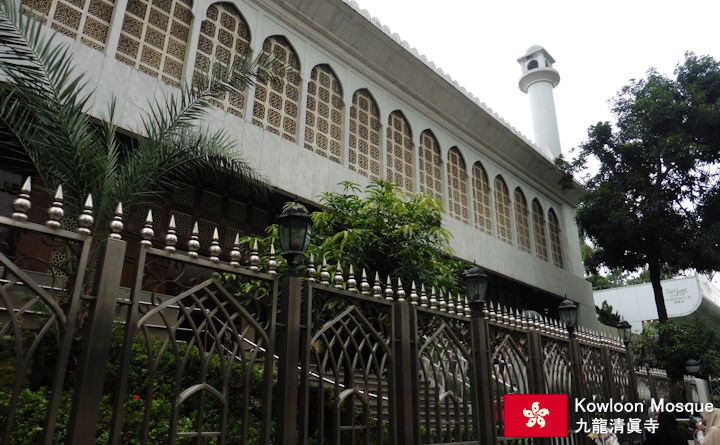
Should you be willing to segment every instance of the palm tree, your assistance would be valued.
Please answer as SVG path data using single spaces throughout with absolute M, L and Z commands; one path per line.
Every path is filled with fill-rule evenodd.
M 233 179 L 236 185 L 252 192 L 266 194 L 269 190 L 267 183 L 252 167 L 234 154 L 234 142 L 225 131 L 210 131 L 200 125 L 200 120 L 212 106 L 211 101 L 232 92 L 242 91 L 255 82 L 281 82 L 288 70 L 276 59 L 267 57 L 253 58 L 249 52 L 229 65 L 216 64 L 210 73 L 196 73 L 193 84 L 182 87 L 177 94 L 152 101 L 143 117 L 139 138 L 120 137 L 113 122 L 115 106 L 113 100 L 103 121 L 98 123 L 85 113 L 93 92 L 87 93 L 84 75 L 75 73 L 68 44 L 56 42 L 55 33 L 48 33 L 39 22 L 23 14 L 19 5 L 12 0 L 3 0 L 0 4 L 0 70 L 7 78 L 0 90 L 0 159 L 37 176 L 50 191 L 62 183 L 66 205 L 80 212 L 87 195 L 92 194 L 95 219 L 93 232 L 99 236 L 108 232 L 108 223 L 118 202 L 122 202 L 125 208 L 154 198 L 172 188 L 180 177 L 201 173 Z

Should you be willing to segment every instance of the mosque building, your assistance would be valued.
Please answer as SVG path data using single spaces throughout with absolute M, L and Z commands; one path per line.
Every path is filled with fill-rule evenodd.
M 116 125 L 131 134 L 139 134 L 141 110 L 146 110 L 150 99 L 173 93 L 199 69 L 207 70 L 214 62 L 228 63 L 246 49 L 273 54 L 295 70 L 280 87 L 261 84 L 225 97 L 209 115 L 208 126 L 224 128 L 237 142 L 238 152 L 283 194 L 317 206 L 321 192 L 341 191 L 340 181 L 351 180 L 363 186 L 373 179 L 388 179 L 410 194 L 424 192 L 440 200 L 446 212 L 442 224 L 453 234 L 452 247 L 458 258 L 481 265 L 491 276 L 488 298 L 519 309 L 548 310 L 552 316 L 565 296 L 580 304 L 580 323 L 588 327 L 596 324 L 591 286 L 585 279 L 574 212 L 583 190 L 576 184 L 568 188 L 560 185 L 562 174 L 552 160 L 561 153 L 552 92 L 560 79 L 552 57 L 543 47 L 533 46 L 518 60 L 521 68 L 520 89 L 529 95 L 536 142 L 529 140 L 351 0 L 235 0 L 220 2 L 207 0 L 31 0 L 23 3 L 70 43 L 77 69 L 87 72 L 88 88 L 95 90 L 89 113 L 102 120 L 112 97 L 117 98 Z M 212 225 L 221 224 L 224 248 L 238 230 L 258 232 L 276 216 L 249 197 L 188 184 L 169 199 L 163 218 L 172 207 L 180 238 L 189 236 L 193 220 L 200 220 L 201 243 L 207 244 Z M 167 221 L 157 217 L 158 234 Z

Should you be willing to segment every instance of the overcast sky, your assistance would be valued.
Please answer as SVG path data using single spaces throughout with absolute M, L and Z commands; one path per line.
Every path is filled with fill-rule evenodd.
M 456 0 L 356 0 L 360 6 L 427 57 L 522 133 L 534 140 L 527 96 L 517 88 L 521 68 L 516 61 L 532 44 L 542 45 L 556 60 L 554 67 L 562 78 L 554 92 L 562 150 L 566 154 L 586 138 L 588 126 L 602 120 L 612 120 L 608 102 L 631 78 L 642 78 L 649 67 L 655 67 L 662 73 L 671 75 L 676 64 L 682 60 L 686 50 L 720 59 L 720 1 L 608 0 L 601 2 L 576 1 Z

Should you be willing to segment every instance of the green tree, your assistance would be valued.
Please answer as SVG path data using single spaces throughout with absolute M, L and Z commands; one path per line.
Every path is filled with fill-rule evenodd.
M 712 233 L 719 233 L 717 218 L 720 211 L 720 199 L 717 192 L 718 182 L 713 172 L 720 155 L 720 136 L 717 130 L 720 119 L 720 65 L 712 57 L 699 57 L 689 52 L 675 71 L 676 79 L 670 79 L 650 69 L 645 79 L 631 81 L 614 99 L 612 110 L 616 118 L 615 125 L 603 121 L 589 128 L 589 140 L 581 145 L 579 156 L 572 165 L 559 160 L 557 164 L 571 172 L 594 170 L 585 180 L 587 192 L 578 208 L 577 219 L 580 228 L 596 248 L 591 258 L 591 264 L 630 271 L 647 267 L 660 321 L 668 320 L 660 282 L 664 266 L 673 272 L 687 268 L 717 269 L 717 252 L 708 248 Z M 716 237 L 710 245 L 718 246 Z
M 619 322 L 620 322 L 621 318 L 618 312 L 613 310 L 613 306 L 609 304 L 605 299 L 602 303 L 601 307 L 595 306 L 597 316 L 599 322 L 611 327 L 616 328 Z
M 328 209 L 312 213 L 313 223 L 313 237 L 310 249 L 318 259 L 325 257 L 331 265 L 339 260 L 344 264 L 352 263 L 358 273 L 365 267 L 371 281 L 376 270 L 383 279 L 388 274 L 393 278 L 400 278 L 407 287 L 414 279 L 418 285 L 435 286 L 446 292 L 451 291 L 456 295 L 463 288 L 461 273 L 468 265 L 450 257 L 452 253 L 449 244 L 452 234 L 441 226 L 442 208 L 438 201 L 425 194 L 407 195 L 394 184 L 383 181 L 373 181 L 364 190 L 365 197 L 360 196 L 362 191 L 356 183 L 344 182 L 344 193 L 323 193 L 321 201 Z
M 121 201 L 126 208 L 143 201 L 154 199 L 177 184 L 177 180 L 196 174 L 223 178 L 234 185 L 265 194 L 268 188 L 263 178 L 235 153 L 235 144 L 225 131 L 208 131 L 199 121 L 212 105 L 211 101 L 228 93 L 240 90 L 257 81 L 280 82 L 286 69 L 274 58 L 253 58 L 249 53 L 227 66 L 216 64 L 211 73 L 196 73 L 194 86 L 185 86 L 175 95 L 151 102 L 142 119 L 141 137 L 133 138 L 120 136 L 114 122 L 114 99 L 110 104 L 106 120 L 97 124 L 85 112 L 93 97 L 93 92 L 87 92 L 84 75 L 75 73 L 68 44 L 57 43 L 54 34 L 44 33 L 39 22 L 21 13 L 16 2 L 6 0 L 0 6 L 0 69 L 9 81 L 0 86 L 0 138 L 2 142 L 1 160 L 40 178 L 41 183 L 51 191 L 63 184 L 66 205 L 76 213 L 81 210 L 86 196 L 92 193 L 95 219 L 94 233 L 105 233 L 116 204 Z

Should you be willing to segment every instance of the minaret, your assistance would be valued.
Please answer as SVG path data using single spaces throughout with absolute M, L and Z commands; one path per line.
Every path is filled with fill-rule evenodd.
M 534 45 L 527 49 L 526 55 L 517 59 L 522 71 L 522 76 L 519 81 L 519 87 L 523 92 L 528 94 L 530 101 L 535 141 L 541 148 L 548 150 L 545 154 L 553 159 L 561 154 L 560 142 L 553 95 L 553 89 L 560 81 L 559 73 L 551 66 L 555 61 L 545 49 L 538 45 Z

